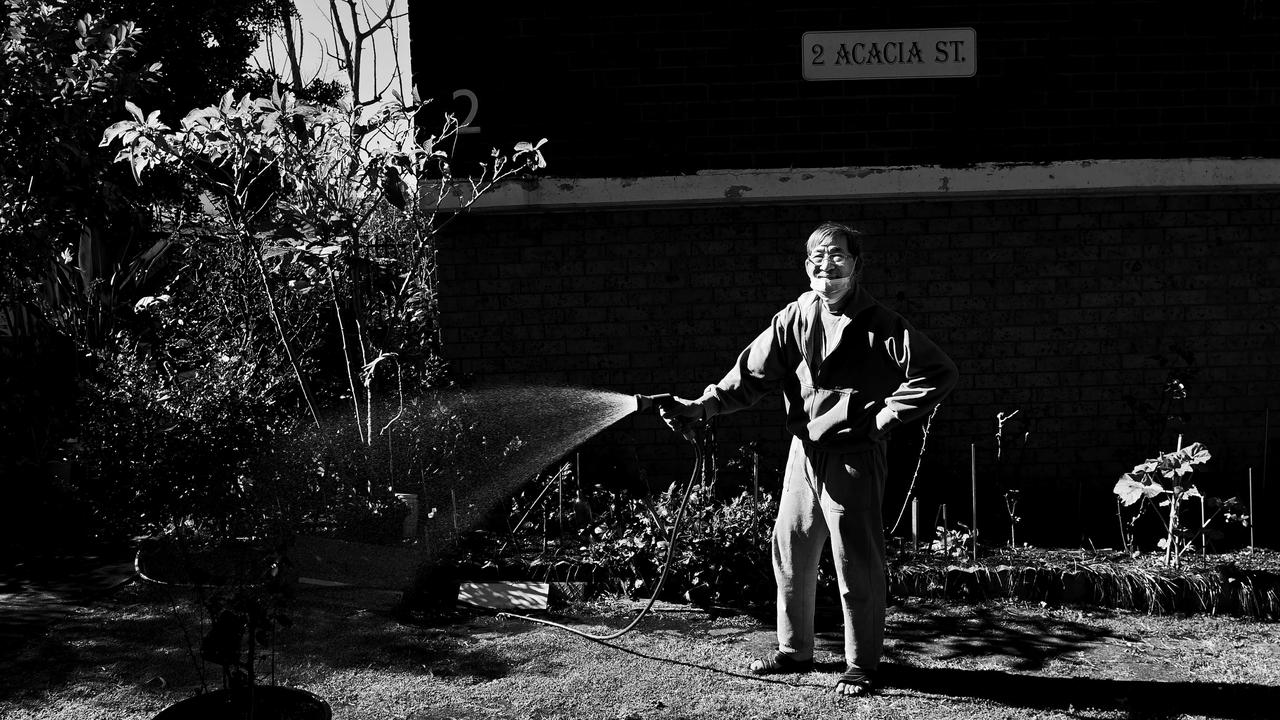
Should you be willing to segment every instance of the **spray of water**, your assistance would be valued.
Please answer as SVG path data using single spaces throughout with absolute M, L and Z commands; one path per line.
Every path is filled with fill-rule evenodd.
M 468 426 L 469 438 L 464 438 L 453 469 L 453 477 L 436 487 L 425 488 L 431 497 L 426 498 L 436 510 L 436 529 L 466 529 L 490 510 L 503 503 L 534 476 L 600 432 L 635 410 L 635 398 L 630 395 L 602 390 L 557 386 L 493 386 L 454 392 L 443 403 L 450 416 L 461 420 Z M 444 497 L 442 491 L 449 480 L 455 479 L 450 497 Z
M 393 492 L 418 494 L 422 531 L 433 551 L 441 550 L 462 532 L 472 528 L 543 470 L 637 408 L 634 396 L 603 390 L 563 386 L 494 385 L 474 388 L 452 388 L 375 404 L 372 440 L 362 434 L 353 417 L 335 412 L 318 429 L 299 434 L 283 452 L 274 453 L 272 474 L 291 488 L 288 493 L 315 516 L 341 519 L 340 507 L 360 507 L 365 498 L 388 500 Z

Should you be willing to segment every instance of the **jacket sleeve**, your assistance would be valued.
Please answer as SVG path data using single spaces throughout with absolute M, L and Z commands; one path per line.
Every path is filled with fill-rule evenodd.
M 883 402 L 883 406 L 875 417 L 875 435 L 881 436 L 900 424 L 910 422 L 928 414 L 953 390 L 958 378 L 958 370 L 954 362 L 924 334 L 903 320 L 896 333 L 885 340 L 884 347 L 893 361 L 901 370 L 905 379 Z
M 791 372 L 788 357 L 787 340 L 790 324 L 787 319 L 793 309 L 787 308 L 775 315 L 769 327 L 759 334 L 739 355 L 734 365 L 719 382 L 706 388 L 698 403 L 702 405 L 705 418 L 731 413 L 748 408 L 779 388 L 784 378 Z

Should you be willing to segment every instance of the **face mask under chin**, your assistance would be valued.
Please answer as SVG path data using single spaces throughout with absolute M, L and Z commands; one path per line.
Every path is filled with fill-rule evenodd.
M 809 286 L 827 303 L 837 302 L 847 294 L 851 286 L 851 276 L 837 278 L 828 278 L 812 277 Z

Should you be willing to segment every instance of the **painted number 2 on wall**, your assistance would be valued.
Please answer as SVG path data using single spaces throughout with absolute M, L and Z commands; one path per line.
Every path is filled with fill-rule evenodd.
M 838 80 L 941 77 L 973 77 L 976 73 L 976 32 L 971 28 L 943 28 L 836 32 L 807 32 L 802 37 L 802 73 L 805 80 Z

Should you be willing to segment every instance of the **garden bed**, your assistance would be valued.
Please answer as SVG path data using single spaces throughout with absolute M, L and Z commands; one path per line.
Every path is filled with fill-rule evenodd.
M 1129 554 L 1105 551 L 1022 548 L 982 551 L 976 561 L 907 550 L 891 551 L 887 573 L 890 597 L 973 602 L 1007 599 L 1058 605 L 1078 605 L 1133 610 L 1155 615 L 1204 613 L 1280 621 L 1280 551 L 1259 548 L 1230 553 L 1183 557 L 1181 569 L 1164 567 L 1162 553 Z M 559 584 L 575 583 L 575 596 L 630 594 L 647 598 L 652 583 L 635 584 L 635 574 L 607 569 L 552 547 L 545 551 L 516 553 L 499 562 L 461 562 L 450 569 L 450 575 L 462 580 L 534 580 Z M 666 600 L 690 601 L 688 578 L 670 577 L 661 597 Z M 752 598 L 737 597 L 727 603 L 743 608 L 769 602 L 772 597 Z M 715 603 L 726 603 L 722 594 Z
M 1058 605 L 1074 604 L 1133 610 L 1150 614 L 1207 613 L 1280 621 L 1280 552 L 1263 549 L 1205 556 L 1184 557 L 1181 569 L 1163 566 L 1163 555 L 1025 549 L 982 556 L 976 561 L 944 563 L 937 559 L 900 554 L 889 567 L 890 593 L 898 596 L 971 601 L 1014 599 Z

